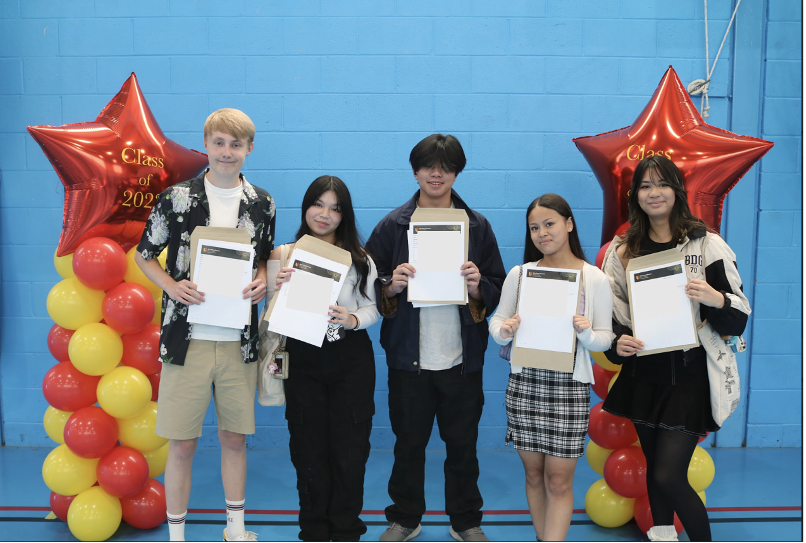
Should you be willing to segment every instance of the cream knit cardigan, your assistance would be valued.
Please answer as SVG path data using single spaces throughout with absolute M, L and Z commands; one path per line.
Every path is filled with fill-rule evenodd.
M 591 327 L 577 334 L 576 362 L 573 379 L 580 382 L 594 384 L 594 380 L 589 351 L 602 352 L 609 348 L 615 336 L 612 330 L 613 297 L 609 281 L 602 271 L 586 262 L 582 270 L 582 278 L 585 295 L 585 304 L 583 315 L 591 321 Z M 517 297 L 520 266 L 515 266 L 510 270 L 504 283 L 498 308 L 489 323 L 490 333 L 496 343 L 504 345 L 510 342 L 512 338 L 502 339 L 500 333 L 501 325 L 515 314 L 517 305 Z M 511 373 L 521 373 L 522 366 L 511 365 Z M 538 266 L 537 261 L 523 265 L 530 267 Z

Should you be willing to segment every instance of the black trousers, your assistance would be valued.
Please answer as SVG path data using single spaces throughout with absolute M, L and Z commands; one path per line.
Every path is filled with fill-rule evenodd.
M 389 494 L 394 503 L 385 509 L 388 522 L 396 522 L 407 528 L 414 528 L 419 524 L 426 509 L 424 490 L 425 470 L 425 450 L 431 434 L 435 416 L 438 424 L 440 437 L 445 442 L 447 455 L 444 465 L 445 487 L 445 509 L 455 531 L 481 526 L 483 500 L 478 487 L 479 467 L 476 452 L 478 428 L 484 402 L 481 370 L 468 374 L 462 373 L 463 365 L 446 370 L 413 372 L 389 369 L 389 410 L 392 429 L 395 434 L 394 463 L 388 487 Z
M 300 529 L 299 538 L 304 541 L 357 541 L 366 531 L 366 526 L 359 516 L 362 509 L 365 468 L 370 449 L 370 436 L 374 411 L 375 364 L 371 341 L 366 331 L 348 331 L 344 339 L 332 343 L 325 340 L 320 348 L 289 338 L 286 343 L 289 354 L 289 378 L 285 381 L 286 413 L 290 435 L 291 458 L 296 470 L 300 505 L 299 521 Z

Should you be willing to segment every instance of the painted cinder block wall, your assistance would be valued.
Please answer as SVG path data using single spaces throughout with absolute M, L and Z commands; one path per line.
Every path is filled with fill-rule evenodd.
M 190 148 L 202 149 L 202 122 L 211 111 L 226 106 L 244 109 L 258 126 L 255 150 L 246 162 L 246 178 L 271 192 L 278 203 L 277 241 L 288 243 L 299 224 L 301 195 L 312 179 L 326 172 L 343 178 L 351 188 L 361 229 L 366 236 L 384 214 L 410 197 L 416 188 L 408 163 L 409 150 L 423 137 L 434 132 L 450 132 L 461 139 L 470 161 L 455 186 L 469 204 L 491 219 L 507 268 L 517 264 L 522 251 L 525 206 L 538 194 L 557 191 L 574 207 L 584 248 L 592 261 L 598 249 L 602 211 L 601 189 L 570 139 L 630 125 L 644 106 L 670 63 L 684 82 L 705 77 L 703 5 L 701 1 L 619 0 L 520 0 L 503 3 L 474 0 L 211 1 L 207 0 L 6 0 L 0 4 L 0 378 L 0 418 L 6 446 L 52 446 L 40 423 L 46 406 L 40 389 L 43 375 L 54 363 L 44 341 L 52 323 L 45 309 L 46 294 L 59 279 L 51 263 L 61 227 L 63 192 L 59 179 L 24 126 L 92 121 L 133 70 L 159 123 L 168 136 Z M 748 334 L 751 350 L 740 357 L 744 402 L 716 438 L 717 446 L 800 446 L 801 247 L 800 4 L 793 0 L 744 0 L 712 79 L 710 124 L 777 142 L 773 150 L 741 181 L 727 201 L 722 232 L 734 249 L 755 311 Z M 491 344 L 485 369 L 486 402 L 478 447 L 502 448 L 506 421 L 503 402 L 508 369 Z M 377 362 L 376 410 L 372 447 L 388 450 L 393 442 L 387 411 L 386 367 L 376 325 L 372 330 Z M 282 408 L 258 408 L 258 432 L 248 440 L 251 448 L 286 448 L 287 436 Z M 734 7 L 730 0 L 710 0 L 708 8 L 712 60 Z M 216 447 L 213 408 L 207 414 L 203 446 Z

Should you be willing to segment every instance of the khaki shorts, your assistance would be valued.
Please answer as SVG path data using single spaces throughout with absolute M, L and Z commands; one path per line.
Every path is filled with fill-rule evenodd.
M 184 366 L 163 364 L 159 388 L 156 434 L 165 438 L 183 440 L 201 437 L 203 423 L 212 395 L 215 401 L 218 428 L 240 434 L 255 434 L 254 406 L 258 363 L 244 364 L 239 341 L 218 342 L 191 339 Z

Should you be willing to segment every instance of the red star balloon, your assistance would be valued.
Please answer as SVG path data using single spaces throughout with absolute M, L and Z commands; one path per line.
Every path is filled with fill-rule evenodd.
M 133 72 L 119 92 L 105 107 L 95 121 L 59 126 L 28 126 L 28 130 L 51 162 L 65 188 L 65 201 L 62 232 L 57 251 L 58 257 L 72 253 L 84 240 L 94 237 L 106 237 L 115 240 L 126 250 L 139 242 L 145 223 L 158 195 L 165 189 L 179 182 L 195 177 L 208 163 L 206 155 L 186 148 L 169 139 L 163 134 L 145 100 Z
M 717 231 L 720 226 L 724 198 L 747 171 L 772 147 L 773 143 L 761 139 L 740 135 L 708 125 L 704 122 L 674 70 L 670 65 L 648 104 L 631 126 L 594 136 L 577 138 L 573 140 L 589 164 L 604 191 L 604 207 L 601 244 L 612 239 L 617 229 L 629 219 L 627 195 L 636 165 L 645 157 L 660 154 L 674 161 L 683 174 L 691 211 Z

